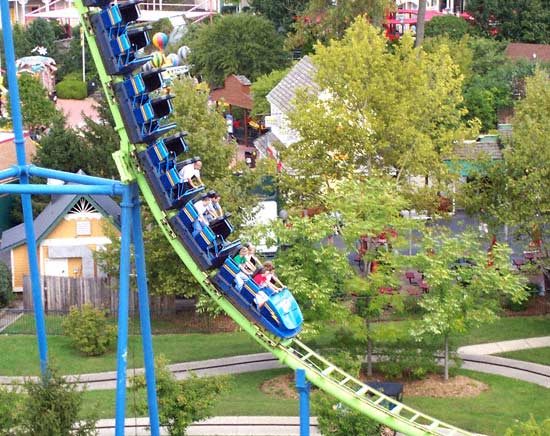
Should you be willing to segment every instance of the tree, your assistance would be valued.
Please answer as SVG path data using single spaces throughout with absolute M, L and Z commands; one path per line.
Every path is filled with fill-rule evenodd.
M 550 12 L 542 0 L 527 0 L 520 3 L 513 0 L 472 0 L 467 3 L 466 9 L 474 18 L 481 31 L 490 36 L 495 36 L 499 39 L 519 42 L 545 44 L 550 44 Z
M 548 201 L 550 154 L 545 142 L 550 132 L 549 124 L 550 96 L 550 82 L 545 71 L 538 69 L 533 77 L 527 78 L 525 97 L 516 104 L 516 113 L 513 119 L 514 128 L 510 144 L 503 150 L 504 160 L 481 165 L 472 175 L 471 182 L 461 187 L 462 191 L 461 196 L 468 212 L 480 214 L 480 218 L 495 228 L 507 224 L 513 231 L 516 237 L 531 245 L 531 249 L 540 251 L 542 255 L 534 260 L 544 273 L 546 287 L 550 289 L 549 231 L 547 225 L 549 217 L 550 205 Z
M 421 47 L 424 41 L 425 31 L 425 18 L 427 2 L 423 0 L 419 2 L 417 17 L 416 29 L 415 40 L 415 47 Z
M 435 16 L 431 18 L 429 22 L 426 23 L 425 30 L 425 37 L 430 38 L 445 35 L 452 40 L 458 41 L 466 35 L 470 35 L 475 33 L 475 28 L 463 18 L 452 15 L 444 15 L 442 16 Z
M 546 436 L 550 435 L 550 419 L 545 419 L 540 423 L 536 420 L 532 414 L 527 421 L 518 423 L 511 427 L 506 430 L 506 436 Z
M 317 46 L 317 53 L 312 59 L 317 69 L 315 80 L 319 91 L 306 90 L 298 92 L 293 111 L 289 115 L 291 126 L 298 132 L 300 140 L 282 152 L 282 159 L 293 171 L 293 175 L 283 175 L 286 189 L 297 198 L 315 205 L 319 200 L 319 193 L 330 191 L 335 182 L 358 172 L 393 174 L 397 185 L 408 185 L 409 178 L 421 175 L 429 176 L 436 184 L 447 176 L 440 155 L 447 153 L 453 140 L 459 140 L 464 133 L 461 87 L 462 83 L 459 68 L 453 63 L 446 47 L 441 45 L 435 52 L 426 53 L 421 49 L 414 49 L 411 35 L 406 35 L 389 51 L 385 36 L 362 19 L 357 19 L 341 41 L 333 41 L 329 47 Z
M 286 45 L 292 49 L 301 49 L 303 54 L 308 54 L 314 51 L 314 45 L 319 42 L 324 45 L 328 45 L 330 41 L 334 39 L 338 40 L 342 38 L 350 25 L 361 16 L 376 26 L 381 25 L 387 11 L 395 6 L 392 2 L 385 0 L 341 0 L 336 2 L 331 0 L 311 0 L 308 7 L 292 26 L 294 33 L 289 35 Z
M 448 237 L 442 229 L 433 228 L 423 234 L 422 248 L 414 259 L 417 269 L 422 272 L 429 287 L 429 292 L 418 302 L 425 312 L 413 331 L 419 338 L 425 335 L 439 337 L 443 340 L 444 352 L 444 379 L 448 380 L 449 340 L 450 334 L 463 333 L 484 323 L 491 322 L 497 318 L 497 312 L 500 308 L 500 296 L 507 296 L 517 303 L 527 297 L 522 285 L 522 278 L 512 272 L 509 259 L 510 249 L 506 246 L 498 244 L 492 246 L 489 253 L 483 249 L 479 240 L 475 235 L 467 233 Z
M 72 36 L 67 53 L 63 55 L 58 69 L 56 73 L 56 79 L 60 81 L 66 76 L 71 73 L 78 73 L 82 76 L 82 50 L 81 27 L 79 25 L 72 28 Z M 98 80 L 98 75 L 95 63 L 92 59 L 91 53 L 88 44 L 84 42 L 85 59 L 89 61 L 85 61 L 85 71 L 87 81 L 94 81 Z
M 265 18 L 245 13 L 222 16 L 214 21 L 212 25 L 201 25 L 196 32 L 192 33 L 193 37 L 188 37 L 187 43 L 191 50 L 190 62 L 194 67 L 195 73 L 202 76 L 207 82 L 216 86 L 222 85 L 225 78 L 231 74 L 245 75 L 252 82 L 262 75 L 289 65 L 290 57 L 283 49 L 283 39 L 276 31 L 273 24 Z
M 251 91 L 253 102 L 253 108 L 250 115 L 254 118 L 260 115 L 270 114 L 270 105 L 266 98 L 267 94 L 285 77 L 289 70 L 290 69 L 284 69 L 282 70 L 276 70 L 261 76 L 252 84 Z
M 203 420 L 211 416 L 213 406 L 221 393 L 227 388 L 227 378 L 217 377 L 198 378 L 195 374 L 185 380 L 177 380 L 168 368 L 166 359 L 162 356 L 155 361 L 155 372 L 160 424 L 166 427 L 171 436 L 185 436 L 187 428 L 194 422 Z M 144 376 L 139 376 L 131 379 L 131 389 L 137 392 L 143 391 L 146 385 Z M 137 413 L 148 413 L 147 404 L 142 401 L 137 406 Z
M 12 287 L 12 279 L 11 272 L 7 266 L 2 262 L 0 262 L 0 308 L 6 306 L 10 304 L 14 297 Z
M 85 392 L 80 389 L 77 384 L 69 382 L 58 374 L 55 369 L 49 368 L 46 374 L 42 375 L 39 381 L 28 380 L 23 384 L 28 395 L 24 398 L 20 418 L 20 426 L 22 430 L 22 434 L 37 435 L 75 436 L 89 436 L 96 435 L 95 418 L 82 419 L 80 414 Z
M 41 126 L 49 126 L 62 117 L 61 113 L 56 108 L 54 102 L 49 99 L 47 91 L 36 78 L 29 74 L 21 74 L 18 81 L 23 121 L 24 127 L 28 129 L 35 129 Z M 8 100 L 8 109 L 11 114 L 11 102 Z
M 287 31 L 297 15 L 299 15 L 308 4 L 308 0 L 281 0 L 276 2 L 269 0 L 251 0 L 250 5 L 253 11 L 264 16 L 272 22 L 277 30 L 279 32 L 283 33 Z

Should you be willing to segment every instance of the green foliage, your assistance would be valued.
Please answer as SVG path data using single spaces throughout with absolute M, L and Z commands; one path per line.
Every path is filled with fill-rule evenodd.
M 295 16 L 299 15 L 308 4 L 308 0 L 282 0 L 278 1 L 264 0 L 250 0 L 250 6 L 254 12 L 264 16 L 271 21 L 279 32 L 286 32 L 294 20 Z
M 284 69 L 282 70 L 275 70 L 267 74 L 260 76 L 252 85 L 251 90 L 253 101 L 253 108 L 250 115 L 254 118 L 260 115 L 270 114 L 270 105 L 266 98 L 267 94 L 283 79 L 290 69 Z
M 432 338 L 424 338 L 420 344 L 416 338 L 405 332 L 404 334 L 395 336 L 378 334 L 374 345 L 375 350 L 379 357 L 376 366 L 384 375 L 388 379 L 397 379 L 404 378 L 421 379 L 430 373 L 436 373 L 439 369 L 436 356 L 440 348 L 440 343 Z
M 208 83 L 218 86 L 222 85 L 226 77 L 231 74 L 244 75 L 253 82 L 262 75 L 288 65 L 290 60 L 289 56 L 282 48 L 283 43 L 282 38 L 276 31 L 272 23 L 265 18 L 245 13 L 233 15 L 225 15 L 214 21 L 213 25 L 201 25 L 198 30 L 186 37 L 187 43 L 191 50 L 190 61 L 194 66 L 195 73 L 201 75 Z
M 519 4 L 513 0 L 470 0 L 466 6 L 467 10 L 474 18 L 481 31 L 488 35 L 504 40 L 529 43 L 550 44 L 550 13 L 544 1 L 538 0 L 526 0 Z
M 76 80 L 70 80 L 66 79 L 59 82 L 56 86 L 56 91 L 59 98 L 64 99 L 73 99 L 82 100 L 87 97 L 87 86 L 84 82 Z
M 425 28 L 425 37 L 435 37 L 443 35 L 447 36 L 452 40 L 461 40 L 465 35 L 474 33 L 474 28 L 463 18 L 452 15 L 445 15 L 443 16 L 436 16 L 426 23 Z
M 64 332 L 72 341 L 73 346 L 82 353 L 89 356 L 100 356 L 107 352 L 115 342 L 116 336 L 116 327 L 109 324 L 106 318 L 106 312 L 95 308 L 90 304 L 86 304 L 80 309 L 75 306 L 71 307 L 69 314 L 62 324 Z
M 20 426 L 24 435 L 54 436 L 92 436 L 97 434 L 94 418 L 81 419 L 80 414 L 83 403 L 83 393 L 77 384 L 69 382 L 59 375 L 56 370 L 49 368 L 46 375 L 42 375 L 41 379 L 37 381 L 30 379 L 25 382 L 24 387 L 28 395 L 24 398 L 20 415 Z
M 527 421 L 518 423 L 511 427 L 506 430 L 506 436 L 550 436 L 550 419 L 544 419 L 539 423 L 532 414 Z
M 11 273 L 8 267 L 2 262 L 0 262 L 0 308 L 8 305 L 12 301 L 14 297 L 12 287 L 12 282 Z
M 155 361 L 155 371 L 160 424 L 166 427 L 171 436 L 184 436 L 188 427 L 194 422 L 209 418 L 213 405 L 221 393 L 226 389 L 228 379 L 221 377 L 198 378 L 195 374 L 185 380 L 177 380 L 168 368 L 166 359 L 161 356 Z M 145 389 L 146 385 L 144 376 L 139 376 L 131 379 L 131 389 L 137 391 Z M 138 412 L 143 414 L 148 412 L 146 403 L 137 404 Z
M 18 79 L 19 85 L 19 89 L 24 128 L 30 129 L 42 126 L 48 126 L 63 116 L 56 108 L 55 105 L 48 97 L 48 92 L 42 85 L 39 80 L 29 74 L 21 74 Z M 8 99 L 8 109 L 11 113 L 11 104 Z
M 13 435 L 11 431 L 18 426 L 19 418 L 18 414 L 20 406 L 20 398 L 17 394 L 17 391 L 11 391 L 6 387 L 0 385 L 0 434 L 8 436 Z
M 448 176 L 440 155 L 448 152 L 453 140 L 459 140 L 466 131 L 462 118 L 466 112 L 458 107 L 462 104 L 462 78 L 458 66 L 454 64 L 447 47 L 441 46 L 433 53 L 414 48 L 413 37 L 405 36 L 390 50 L 383 34 L 363 19 L 357 19 L 341 41 L 332 41 L 329 47 L 317 46 L 317 54 L 311 58 L 318 69 L 314 80 L 323 91 L 322 95 L 305 89 L 297 94 L 294 111 L 289 114 L 290 123 L 301 139 L 282 152 L 282 160 L 292 168 L 300 183 L 293 177 L 283 180 L 298 198 L 311 199 L 312 205 L 318 202 L 319 194 L 328 190 L 343 178 L 350 178 L 369 167 L 369 175 L 388 172 L 391 167 L 395 183 L 409 186 L 409 176 L 426 175 L 435 181 L 443 181 Z
M 59 68 L 56 74 L 56 79 L 65 79 L 71 73 L 75 75 L 74 79 L 78 80 L 82 80 L 82 42 L 80 32 L 80 25 L 79 25 L 72 28 L 72 36 L 67 53 L 63 56 L 62 60 L 59 64 Z M 98 75 L 95 63 L 92 59 L 90 50 L 88 44 L 84 42 L 86 81 L 98 81 Z
M 323 393 L 321 393 L 313 398 L 313 412 L 318 418 L 318 422 L 320 430 L 323 435 L 338 436 L 380 436 L 380 426 L 377 422 L 354 410 L 340 403 L 335 403 L 334 399 Z

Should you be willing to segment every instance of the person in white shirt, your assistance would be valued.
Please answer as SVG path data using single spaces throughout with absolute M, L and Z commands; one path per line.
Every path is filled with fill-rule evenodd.
M 194 230 L 192 234 L 193 237 L 199 234 L 203 229 L 203 228 L 208 226 L 208 221 L 206 216 L 209 204 L 211 200 L 209 196 L 205 195 L 202 199 L 194 203 L 195 210 L 196 210 L 198 215 L 197 219 L 193 222 Z
M 200 171 L 202 167 L 202 162 L 199 160 L 195 162 L 184 166 L 178 173 L 181 179 L 184 184 L 184 192 L 190 189 L 194 189 L 204 184 L 202 181 L 200 174 Z

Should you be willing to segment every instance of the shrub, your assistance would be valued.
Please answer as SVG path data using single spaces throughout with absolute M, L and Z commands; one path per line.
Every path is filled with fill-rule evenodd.
M 536 420 L 532 414 L 528 420 L 517 424 L 512 427 L 507 429 L 506 436 L 550 436 L 550 419 L 546 419 L 539 423 Z
M 166 427 L 171 436 L 185 436 L 187 427 L 194 422 L 208 418 L 215 402 L 226 386 L 226 377 L 211 377 L 199 378 L 193 374 L 189 379 L 177 380 L 168 368 L 166 359 L 161 355 L 155 362 L 156 382 L 160 424 Z M 143 390 L 146 385 L 144 375 L 131 378 L 131 390 L 136 391 Z M 146 402 L 137 403 L 137 413 L 147 413 L 148 409 Z
M 314 413 L 317 415 L 319 427 L 323 435 L 340 436 L 356 436 L 381 435 L 380 425 L 375 421 L 368 417 L 337 402 L 332 398 L 323 393 L 320 393 L 314 397 L 313 406 Z
M 382 340 L 376 342 L 375 347 L 376 352 L 379 356 L 377 366 L 387 378 L 400 378 L 405 377 L 417 379 L 422 379 L 429 373 L 437 372 L 438 368 L 437 362 L 435 357 L 438 351 L 438 342 L 426 339 L 420 342 L 408 335 L 404 335 L 386 341 Z
M 81 81 L 77 80 L 64 79 L 56 85 L 56 90 L 58 98 L 65 99 L 74 99 L 81 100 L 87 98 L 87 87 L 86 83 Z
M 5 435 L 9 436 L 14 435 L 13 430 L 18 426 L 18 410 L 20 406 L 20 399 L 16 393 L 10 392 L 7 388 L 0 386 L 0 435 Z
M 24 387 L 28 394 L 24 398 L 21 411 L 19 415 L 19 424 L 23 431 L 17 434 L 46 436 L 50 435 L 61 436 L 87 436 L 96 435 L 95 423 L 96 419 L 90 418 L 83 420 L 79 416 L 83 401 L 84 392 L 74 383 L 69 383 L 53 369 L 49 368 L 46 375 L 44 375 L 37 381 L 30 379 L 25 382 Z
M 12 301 L 14 297 L 12 287 L 11 273 L 8 267 L 4 263 L 0 262 L 0 307 L 4 307 L 8 305 Z
M 63 322 L 62 326 L 65 334 L 72 340 L 73 346 L 82 353 L 89 356 L 98 356 L 104 354 L 114 344 L 116 336 L 116 328 L 108 323 L 106 317 L 106 312 L 95 308 L 91 304 L 83 305 L 81 310 L 75 306 L 72 307 L 68 316 Z

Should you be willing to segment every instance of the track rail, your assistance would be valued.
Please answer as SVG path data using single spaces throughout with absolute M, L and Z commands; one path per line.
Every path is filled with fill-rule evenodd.
M 113 91 L 113 85 L 122 78 L 108 75 L 95 40 L 89 18 L 96 10 L 84 6 L 82 0 L 75 0 L 75 6 L 79 13 L 81 23 L 106 96 L 115 122 L 115 129 L 120 137 L 120 150 L 113 154 L 121 179 L 124 183 L 137 182 L 142 194 L 154 217 L 173 249 L 206 293 L 245 331 L 249 334 L 264 348 L 275 356 L 284 364 L 293 369 L 301 368 L 305 370 L 308 380 L 350 407 L 389 427 L 411 436 L 424 435 L 440 435 L 442 430 L 448 435 L 471 435 L 471 433 L 440 421 L 394 400 L 371 388 L 334 365 L 296 339 L 283 341 L 266 333 L 250 321 L 209 282 L 207 274 L 200 270 L 168 224 L 169 215 L 159 207 L 151 190 L 134 157 L 138 148 L 129 141 Z

